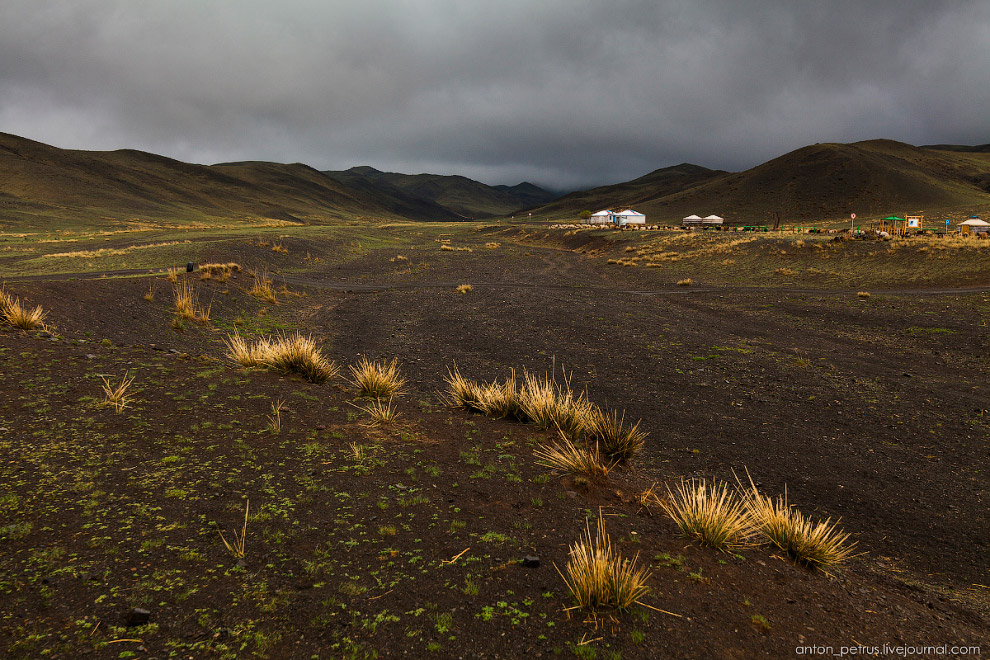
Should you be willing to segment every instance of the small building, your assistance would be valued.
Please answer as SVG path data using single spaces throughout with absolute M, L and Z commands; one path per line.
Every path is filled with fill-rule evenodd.
M 976 235 L 981 234 L 990 234 L 990 224 L 975 216 L 959 224 L 960 226 L 960 231 L 962 235 L 972 234 Z
M 625 210 L 613 214 L 613 223 L 620 226 L 629 225 L 646 225 L 646 219 L 645 215 L 629 208 Z
M 703 219 L 699 215 L 692 214 L 682 219 L 682 226 L 698 226 L 702 224 Z
M 601 210 L 591 215 L 588 220 L 589 224 L 608 224 L 612 223 L 613 212 L 609 210 Z
M 702 219 L 702 225 L 711 226 L 721 226 L 724 222 L 724 218 L 717 215 L 712 214 Z

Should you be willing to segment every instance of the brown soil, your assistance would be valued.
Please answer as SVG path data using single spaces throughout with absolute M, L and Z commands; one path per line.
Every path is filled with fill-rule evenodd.
M 973 645 L 990 649 L 987 491 L 988 439 L 985 338 L 990 296 L 986 292 L 884 294 L 861 300 L 852 293 L 677 287 L 660 270 L 608 268 L 602 259 L 551 247 L 484 248 L 484 234 L 471 253 L 424 247 L 370 252 L 358 259 L 299 263 L 278 306 L 266 306 L 246 295 L 248 275 L 198 283 L 202 303 L 212 302 L 212 324 L 170 330 L 170 286 L 156 278 L 154 302 L 144 301 L 149 279 L 24 281 L 7 289 L 49 309 L 59 337 L 0 332 L 0 645 L 10 658 L 320 657 L 470 657 L 729 658 L 794 657 L 798 646 Z M 622 409 L 651 433 L 635 466 L 595 485 L 546 475 L 531 453 L 547 435 L 527 426 L 453 410 L 441 403 L 442 375 L 455 363 L 465 376 L 488 380 L 516 371 L 565 369 L 594 402 Z M 767 493 L 784 492 L 804 513 L 841 519 L 864 553 L 832 577 L 800 567 L 766 547 L 723 554 L 682 538 L 658 508 L 641 508 L 633 495 L 652 484 L 695 475 L 728 479 L 746 470 Z M 341 378 L 321 387 L 278 373 L 234 368 L 223 355 L 222 339 L 235 328 L 247 334 L 297 327 L 321 339 L 337 363 L 396 356 L 410 381 L 397 426 L 368 428 L 351 388 Z M 621 552 L 652 566 L 651 593 L 632 613 L 608 613 L 593 623 L 576 610 L 556 569 L 599 507 Z M 121 415 L 101 406 L 100 374 L 121 375 L 134 374 L 138 397 Z M 218 538 L 240 528 L 246 499 L 252 510 L 244 565 L 239 567 Z M 215 259 L 260 266 L 265 253 L 245 244 L 243 254 L 226 252 Z M 272 400 L 287 400 L 280 434 L 265 430 Z M 150 624 L 127 629 L 125 619 L 133 606 L 150 610 Z M 290 254 L 334 255 L 334 246 L 292 245 Z M 519 559 L 539 555 L 539 568 L 523 568 Z

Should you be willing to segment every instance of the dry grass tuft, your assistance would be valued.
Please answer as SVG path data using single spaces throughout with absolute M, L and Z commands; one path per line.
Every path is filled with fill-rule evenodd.
M 856 293 L 858 297 L 864 299 L 868 298 L 872 295 L 869 292 L 865 291 L 860 291 Z
M 650 592 L 646 583 L 651 574 L 645 569 L 637 567 L 638 553 L 630 560 L 623 559 L 613 548 L 600 510 L 595 532 L 587 525 L 585 535 L 570 547 L 568 562 L 563 573 L 558 570 L 575 600 L 577 608 L 595 612 L 606 609 L 628 610 Z
M 7 324 L 22 330 L 42 330 L 47 329 L 44 321 L 48 314 L 40 305 L 32 309 L 21 303 L 19 299 L 0 288 L 0 319 Z
M 486 412 L 481 403 L 482 391 L 485 386 L 481 385 L 475 381 L 464 378 L 455 365 L 452 371 L 448 366 L 447 375 L 444 380 L 447 386 L 448 401 L 453 405 L 475 412 Z
M 486 248 L 491 249 L 496 249 L 500 247 L 500 244 L 497 242 L 487 242 L 485 245 Z
M 497 418 L 509 418 L 521 422 L 527 422 L 528 418 L 523 410 L 521 396 L 517 383 L 515 371 L 513 370 L 509 378 L 500 383 L 496 381 L 486 385 L 478 386 L 476 395 L 477 399 L 476 408 L 487 416 Z
M 386 425 L 394 423 L 400 415 L 397 410 L 393 405 L 391 398 L 386 401 L 383 399 L 376 399 L 365 406 L 356 406 L 361 410 L 370 416 L 371 422 L 368 426 L 382 425 Z
M 210 306 L 205 309 L 199 308 L 198 301 L 198 295 L 193 285 L 188 280 L 184 280 L 174 286 L 174 301 L 176 316 L 180 318 L 203 324 L 209 323 L 210 318 Z
M 393 359 L 390 363 L 372 361 L 362 358 L 357 364 L 349 367 L 352 374 L 352 384 L 356 387 L 361 395 L 379 399 L 389 399 L 401 393 L 406 381 L 400 374 L 397 359 Z
M 677 284 L 679 286 L 688 286 L 692 284 L 693 283 L 691 278 L 686 278 L 678 281 Z
M 441 244 L 440 249 L 443 251 L 453 251 L 456 249 L 451 246 L 447 244 Z
M 460 284 L 457 288 L 458 293 L 465 294 L 473 290 L 472 285 L 468 284 Z
M 124 376 L 119 384 L 113 385 L 107 376 L 101 376 L 103 383 L 103 390 L 105 394 L 104 405 L 113 406 L 118 414 L 133 400 L 133 393 L 128 391 L 133 382 L 134 377 L 129 377 L 126 371 Z
M 224 339 L 227 350 L 227 355 L 240 365 L 246 367 L 256 367 L 267 366 L 266 358 L 272 353 L 272 342 L 266 338 L 261 338 L 255 343 L 251 343 L 236 333 Z
M 667 488 L 668 499 L 661 501 L 661 506 L 674 521 L 685 536 L 695 538 L 705 545 L 726 550 L 751 545 L 755 530 L 751 511 L 725 483 L 708 483 L 703 479 L 682 480 L 674 492 Z
M 285 403 L 282 399 L 271 403 L 271 413 L 267 417 L 269 427 L 275 435 L 281 432 L 282 425 L 281 412 Z
M 844 532 L 838 527 L 839 521 L 833 522 L 829 519 L 813 523 L 798 511 L 787 504 L 786 492 L 775 499 L 761 494 L 751 480 L 749 487 L 743 489 L 745 505 L 756 528 L 766 539 L 801 565 L 819 568 L 825 572 L 855 556 L 855 542 L 849 543 L 850 534 Z
M 545 374 L 541 377 L 525 372 L 520 395 L 520 407 L 526 418 L 542 429 L 558 428 L 566 437 L 573 439 L 580 438 L 586 427 L 588 418 L 593 407 L 584 393 L 576 395 L 571 391 L 569 381 L 566 377 L 561 385 L 549 374 Z
M 178 282 L 178 279 L 180 271 L 178 267 L 174 267 L 166 269 L 166 277 L 167 281 L 174 284 Z
M 325 357 L 316 342 L 312 337 L 296 333 L 292 335 L 282 335 L 273 340 L 262 340 L 270 343 L 263 361 L 267 366 L 287 372 L 298 373 L 311 382 L 319 384 L 324 383 L 338 375 L 339 367 L 332 361 Z
M 537 458 L 537 463 L 550 468 L 556 471 L 584 476 L 594 479 L 606 478 L 612 466 L 603 459 L 597 447 L 585 446 L 579 446 L 561 433 L 561 443 L 538 447 L 534 453 Z
M 249 499 L 246 503 L 243 526 L 240 534 L 234 531 L 234 542 L 230 544 L 220 531 L 218 531 L 226 548 L 234 558 L 244 558 L 246 550 L 246 532 L 248 523 L 249 509 Z
M 585 434 L 587 441 L 596 443 L 608 461 L 619 464 L 627 463 L 643 448 L 647 434 L 639 429 L 640 421 L 630 426 L 624 424 L 624 411 L 621 418 L 617 411 L 606 412 L 595 406 L 590 411 L 586 420 Z
M 270 304 L 277 304 L 277 298 L 275 289 L 269 276 L 266 272 L 258 273 L 252 273 L 254 281 L 252 288 L 247 292 L 251 295 Z

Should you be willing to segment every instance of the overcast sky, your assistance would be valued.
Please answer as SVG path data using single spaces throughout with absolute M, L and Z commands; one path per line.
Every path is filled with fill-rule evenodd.
M 302 162 L 324 170 L 367 164 L 388 171 L 461 174 L 493 184 L 526 181 L 561 188 L 616 182 L 685 161 L 713 168 L 742 170 L 806 144 L 886 137 L 914 143 L 990 143 L 990 3 L 986 0 L 601 0 L 160 0 L 1 0 L 0 5 L 0 130 L 65 148 L 95 149 L 136 148 L 202 164 L 243 159 Z

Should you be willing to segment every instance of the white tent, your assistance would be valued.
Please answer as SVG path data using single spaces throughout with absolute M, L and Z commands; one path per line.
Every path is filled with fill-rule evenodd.
M 609 210 L 602 210 L 592 214 L 589 218 L 589 223 L 594 224 L 606 224 L 610 223 L 613 213 Z
M 722 224 L 724 221 L 724 219 L 717 215 L 713 214 L 703 218 L 702 222 L 705 224 Z
M 682 220 L 684 223 L 699 222 L 703 219 L 700 216 L 693 214 L 686 217 Z
M 629 208 L 625 210 L 614 214 L 614 222 L 619 225 L 636 224 L 646 224 L 645 215 Z
M 966 234 L 972 233 L 975 234 L 983 234 L 990 233 L 990 223 L 974 217 L 960 223 L 960 229 L 961 233 Z

